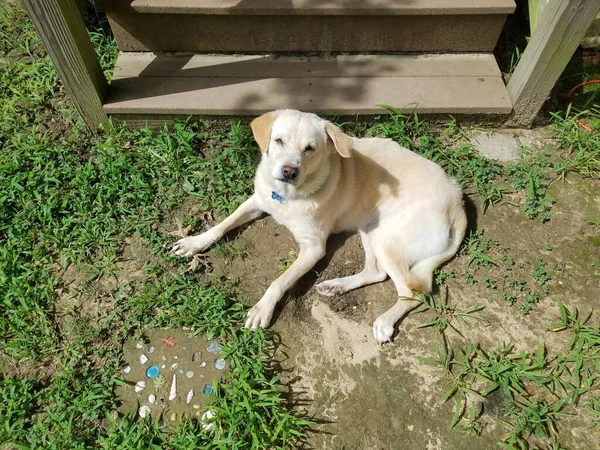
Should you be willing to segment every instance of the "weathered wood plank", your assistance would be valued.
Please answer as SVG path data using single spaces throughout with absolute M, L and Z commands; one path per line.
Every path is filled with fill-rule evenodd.
M 94 130 L 99 124 L 108 125 L 108 118 L 103 109 L 103 101 L 108 89 L 108 84 L 96 56 L 81 16 L 80 11 L 75 0 L 22 0 L 25 7 L 38 33 L 56 68 L 68 94 L 87 126 Z
M 546 100 L 551 91 L 591 24 L 600 9 L 600 0 L 552 0 L 546 7 L 534 34 L 524 52 L 508 85 L 508 91 L 513 102 L 514 113 L 508 124 L 516 126 L 530 126 Z

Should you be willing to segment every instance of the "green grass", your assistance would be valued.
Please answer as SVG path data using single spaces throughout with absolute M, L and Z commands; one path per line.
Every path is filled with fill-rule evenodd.
M 271 333 L 263 331 L 250 332 L 240 328 L 246 312 L 231 281 L 186 273 L 186 262 L 168 257 L 164 246 L 174 240 L 167 226 L 170 211 L 186 199 L 218 217 L 230 213 L 251 192 L 253 175 L 259 156 L 247 124 L 239 122 L 178 122 L 173 128 L 130 130 L 118 123 L 96 135 L 87 132 L 65 95 L 52 65 L 21 8 L 3 3 L 0 7 L 0 253 L 0 356 L 3 362 L 0 378 L 0 444 L 12 448 L 143 448 L 286 449 L 301 445 L 313 423 L 293 410 L 282 395 Z M 444 398 L 458 400 L 452 424 L 463 433 L 478 434 L 482 429 L 472 408 L 460 408 L 470 395 L 485 396 L 498 389 L 506 400 L 507 445 L 522 449 L 531 433 L 556 441 L 556 429 L 564 410 L 584 397 L 594 425 L 600 424 L 600 408 L 595 384 L 598 378 L 598 326 L 560 304 L 561 323 L 551 325 L 552 332 L 571 333 L 566 351 L 550 357 L 541 346 L 535 353 L 515 353 L 510 345 L 485 350 L 467 340 L 453 347 L 446 340 L 429 362 L 441 366 L 451 385 Z M 523 150 L 520 161 L 507 165 L 478 156 L 453 119 L 440 131 L 418 117 L 393 110 L 369 123 L 353 122 L 343 127 L 361 135 L 389 137 L 442 165 L 480 205 L 483 211 L 517 193 L 525 199 L 519 205 L 526 219 L 551 221 L 550 184 L 573 174 L 598 178 L 600 143 L 597 133 L 584 132 L 577 120 L 596 128 L 600 115 L 594 107 L 579 113 L 568 111 L 554 116 L 554 126 L 565 154 L 549 156 L 547 150 Z M 214 433 L 203 430 L 196 420 L 186 420 L 169 432 L 160 421 L 140 421 L 134 414 L 114 421 L 110 412 L 116 408 L 113 391 L 119 380 L 123 341 L 139 334 L 146 326 L 167 327 L 193 326 L 197 331 L 222 336 L 231 367 L 210 407 L 217 417 Z M 460 252 L 465 271 L 441 270 L 436 275 L 436 284 L 461 276 L 470 284 L 480 283 L 525 315 L 546 296 L 553 277 L 561 271 L 543 260 L 523 261 L 481 230 L 471 234 Z M 482 308 L 451 305 L 442 288 L 441 295 L 422 297 L 423 328 L 432 327 L 443 335 L 449 328 L 464 336 L 462 330 L 486 321 Z M 140 276 L 110 288 L 98 287 L 115 277 L 130 237 L 138 237 L 151 255 Z M 80 287 L 106 307 L 90 312 L 64 302 L 66 270 L 81 274 Z M 97 23 L 89 34 L 108 77 L 117 54 L 115 42 Z M 234 243 L 222 243 L 214 251 L 227 259 L 248 257 L 248 250 Z M 292 253 L 278 262 L 283 272 L 297 256 Z M 192 229 L 202 226 L 202 219 L 183 218 Z M 599 219 L 592 217 L 589 224 L 597 227 Z
M 186 192 L 219 215 L 232 211 L 252 189 L 251 181 L 258 155 L 252 143 L 249 127 L 238 123 L 177 123 L 173 128 L 132 130 L 117 124 L 97 135 L 88 133 L 65 98 L 55 71 L 22 10 L 10 4 L 0 6 L 0 106 L 0 238 L 0 287 L 3 313 L 0 317 L 0 354 L 5 362 L 0 377 L 0 447 L 53 449 L 80 448 L 292 448 L 302 441 L 311 422 L 293 413 L 281 396 L 279 382 L 270 354 L 271 333 L 240 330 L 246 311 L 228 280 L 203 280 L 185 272 L 185 262 L 168 257 L 163 246 L 174 239 L 162 224 L 170 209 L 180 203 Z M 121 363 L 121 343 L 147 326 L 193 326 L 196 331 L 223 336 L 232 372 L 224 379 L 210 408 L 217 413 L 215 433 L 207 432 L 194 421 L 183 422 L 170 434 L 160 422 L 139 421 L 135 416 L 110 422 L 115 405 L 113 394 Z M 82 286 L 114 277 L 128 236 L 139 236 L 154 255 L 153 261 L 144 267 L 144 277 L 94 294 L 112 307 L 84 314 L 61 305 L 62 277 L 67 267 L 92 267 Z M 117 53 L 114 41 L 99 30 L 90 33 L 104 69 L 109 73 Z

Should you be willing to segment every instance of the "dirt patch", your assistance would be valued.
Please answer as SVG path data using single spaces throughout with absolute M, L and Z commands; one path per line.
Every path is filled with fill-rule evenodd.
M 500 421 L 503 409 L 502 394 L 489 395 L 485 402 L 481 436 L 460 435 L 449 428 L 454 401 L 440 401 L 448 383 L 438 369 L 422 362 L 419 357 L 434 358 L 437 338 L 433 328 L 416 328 L 429 316 L 416 314 L 410 316 L 400 325 L 394 343 L 379 347 L 370 331 L 374 319 L 395 303 L 395 289 L 390 281 L 363 288 L 332 299 L 320 297 L 313 288 L 315 282 L 356 273 L 362 269 L 364 258 L 358 235 L 341 235 L 330 239 L 328 256 L 289 293 L 275 316 L 274 329 L 281 335 L 286 381 L 291 382 L 297 396 L 310 399 L 304 408 L 319 421 L 318 432 L 311 436 L 310 445 L 324 449 L 372 449 L 493 449 L 506 433 Z M 569 182 L 554 186 L 552 193 L 555 200 L 551 222 L 527 221 L 519 208 L 508 205 L 491 208 L 484 214 L 476 212 L 476 226 L 498 241 L 497 264 L 479 269 L 474 284 L 461 275 L 470 269 L 468 256 L 458 257 L 445 266 L 443 270 L 455 272 L 447 281 L 449 305 L 463 310 L 475 305 L 482 305 L 486 308 L 480 313 L 488 322 L 472 321 L 464 332 L 470 341 L 490 350 L 503 342 L 533 353 L 541 341 L 551 353 L 563 350 L 570 335 L 550 332 L 547 325 L 560 319 L 555 300 L 561 299 L 570 307 L 577 307 L 582 311 L 600 307 L 600 286 L 599 279 L 600 249 L 587 240 L 598 231 L 585 220 L 586 215 L 600 216 L 597 182 L 572 178 Z M 290 234 L 270 218 L 264 218 L 231 237 L 230 245 L 242 245 L 250 249 L 246 259 L 218 257 L 213 250 L 209 255 L 215 274 L 237 280 L 248 304 L 258 301 L 268 286 L 280 273 L 278 260 L 298 248 Z M 485 278 L 502 280 L 504 271 L 500 257 L 504 252 L 516 261 L 509 274 L 510 279 L 524 279 L 541 296 L 528 315 L 520 317 L 518 310 L 499 295 L 502 287 L 493 288 L 483 282 Z M 585 408 L 578 408 L 578 415 L 558 423 L 561 441 L 570 448 L 593 448 L 597 439 L 594 430 L 586 430 Z M 542 290 L 532 272 L 540 259 L 548 273 L 547 292 Z M 460 345 L 466 341 L 456 333 L 448 332 L 450 339 Z

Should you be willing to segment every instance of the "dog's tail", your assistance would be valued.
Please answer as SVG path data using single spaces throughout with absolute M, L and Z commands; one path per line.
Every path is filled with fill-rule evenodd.
M 440 254 L 432 256 L 416 263 L 409 271 L 407 283 L 409 288 L 427 294 L 431 292 L 433 284 L 433 273 L 435 269 L 455 255 L 459 248 L 465 235 L 467 224 L 467 219 L 463 208 L 456 208 L 452 218 L 450 217 L 451 226 L 449 239 L 450 243 L 446 251 Z

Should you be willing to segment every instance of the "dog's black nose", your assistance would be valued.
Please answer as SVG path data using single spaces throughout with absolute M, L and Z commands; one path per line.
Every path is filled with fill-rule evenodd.
M 294 180 L 297 178 L 298 174 L 298 168 L 294 166 L 285 164 L 282 168 L 282 174 L 284 179 L 289 180 Z

